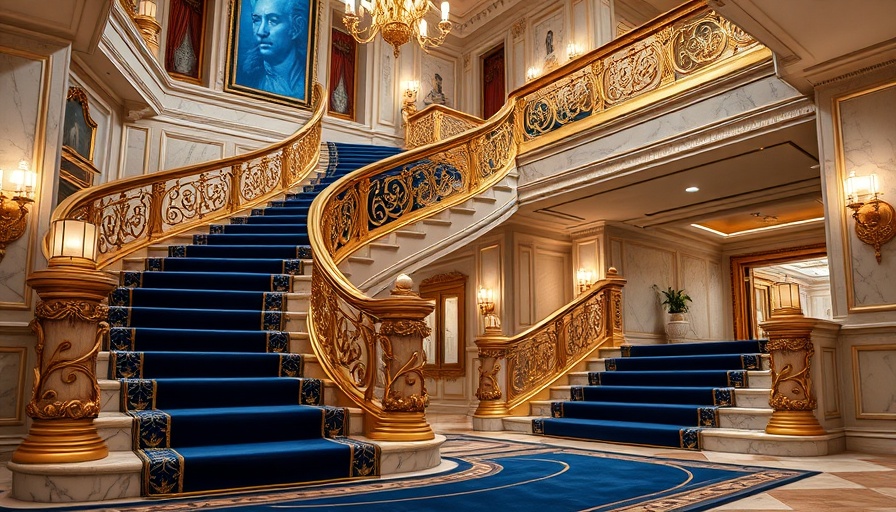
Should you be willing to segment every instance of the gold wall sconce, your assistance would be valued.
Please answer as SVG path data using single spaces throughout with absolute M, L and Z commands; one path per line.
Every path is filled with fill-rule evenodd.
M 417 108 L 416 104 L 420 85 L 420 82 L 416 80 L 408 80 L 403 82 L 402 83 L 402 103 L 401 112 L 402 112 L 405 124 L 410 116 L 417 112 Z
M 578 287 L 579 293 L 583 293 L 589 288 L 590 288 L 594 281 L 594 273 L 591 269 L 579 268 L 576 274 L 576 279 Z
M 896 213 L 891 205 L 879 199 L 878 177 L 874 173 L 864 176 L 856 176 L 855 171 L 851 171 L 845 182 L 845 190 L 847 198 L 847 207 L 853 211 L 852 216 L 856 222 L 855 229 L 858 239 L 874 248 L 877 262 L 881 263 L 880 247 L 896 236 Z
M 11 171 L 6 171 L 13 188 L 11 196 L 7 196 L 2 189 L 4 178 L 4 171 L 0 168 L 0 263 L 6 254 L 6 246 L 22 237 L 27 228 L 28 205 L 34 202 L 34 189 L 36 181 L 36 174 L 28 168 L 27 162 L 23 160 L 19 164 L 18 169 Z
M 484 320 L 486 334 L 500 334 L 500 320 L 495 313 L 495 303 L 494 292 L 491 288 L 480 287 L 477 296 L 477 301 L 480 312 L 483 316 Z
M 574 42 L 567 43 L 567 56 L 569 60 L 573 60 L 579 57 L 584 53 L 583 48 L 579 44 Z

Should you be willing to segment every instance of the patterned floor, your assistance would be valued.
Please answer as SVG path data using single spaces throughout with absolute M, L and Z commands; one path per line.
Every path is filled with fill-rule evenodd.
M 819 471 L 824 473 L 716 508 L 720 510 L 745 512 L 776 511 L 823 512 L 829 511 L 848 512 L 896 512 L 896 455 L 874 455 L 855 453 L 846 453 L 822 457 L 793 458 L 713 452 L 696 452 L 555 439 L 509 433 L 477 433 L 471 431 L 471 421 L 469 416 L 428 413 L 428 419 L 438 433 L 462 433 L 470 435 L 523 441 L 532 443 L 547 442 L 558 445 L 595 449 L 630 454 L 660 456 L 660 457 Z M 11 483 L 11 475 L 4 465 L 0 465 L 0 498 L 7 493 Z

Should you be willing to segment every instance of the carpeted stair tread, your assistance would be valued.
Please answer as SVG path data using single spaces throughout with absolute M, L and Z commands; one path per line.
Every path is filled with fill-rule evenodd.
M 659 403 L 669 403 L 695 405 L 726 406 L 732 405 L 734 394 L 734 388 L 730 388 L 667 386 L 621 386 L 604 385 L 600 386 L 576 386 L 571 389 L 571 398 L 576 401 L 597 402 Z
M 231 218 L 231 225 L 265 225 L 269 226 L 281 224 L 286 225 L 307 224 L 307 215 L 281 215 L 277 216 L 273 215 L 268 216 L 262 215 L 255 216 L 251 216 L 235 218 Z
M 761 368 L 761 354 L 719 354 L 680 356 L 625 357 L 619 358 L 606 359 L 605 364 L 608 371 L 654 370 L 664 370 L 670 368 L 679 368 L 685 370 L 742 369 L 750 370 Z
M 304 440 L 300 443 L 289 441 L 185 447 L 176 451 L 184 458 L 184 474 L 190 477 L 184 479 L 182 492 L 187 493 L 215 489 L 235 489 L 239 488 L 339 480 L 355 476 L 377 476 L 380 468 L 372 460 L 367 468 L 369 473 L 362 475 L 354 474 L 362 471 L 347 472 L 352 466 L 352 455 L 353 447 L 333 439 L 321 438 Z
M 231 234 L 276 234 L 307 233 L 307 225 L 304 223 L 296 223 L 272 223 L 262 224 L 258 223 L 246 224 L 235 224 L 211 226 L 215 233 L 228 235 Z
M 534 420 L 533 428 L 536 432 L 551 436 L 582 439 L 650 446 L 658 446 L 693 449 L 699 449 L 698 434 L 700 427 L 684 427 L 660 423 L 573 418 L 546 418 Z
M 184 408 L 220 408 L 246 406 L 301 404 L 303 395 L 307 397 L 320 391 L 321 382 L 317 379 L 290 377 L 212 377 L 204 378 L 121 379 L 123 388 L 139 386 L 143 382 L 152 382 L 154 386 L 152 407 L 161 410 Z M 122 393 L 122 399 L 124 404 L 134 393 Z M 310 400 L 304 401 L 309 405 L 321 405 Z M 127 406 L 128 410 L 140 409 L 140 407 Z
M 718 426 L 717 415 L 717 407 L 711 406 L 657 403 L 630 403 L 585 401 L 552 402 L 553 417 L 565 417 L 591 419 L 599 419 L 619 421 L 646 422 L 684 426 Z
M 300 354 L 257 352 L 216 352 L 158 351 L 141 352 L 125 351 L 110 351 L 110 378 L 139 378 L 148 379 L 171 378 L 204 378 L 301 376 L 302 358 Z
M 149 271 L 123 271 L 120 280 L 122 286 L 128 287 L 176 289 L 188 289 L 240 291 L 288 292 L 291 276 L 287 274 L 270 274 L 243 272 L 230 272 L 217 274 L 211 280 L 208 273 L 204 272 L 170 271 L 161 272 Z
M 135 307 L 129 308 L 109 306 L 109 324 L 113 327 L 147 327 L 160 326 L 183 329 L 225 329 L 248 330 L 254 329 L 265 330 L 280 330 L 284 322 L 284 313 L 277 311 L 201 309 L 144 307 Z
M 247 330 L 185 329 L 149 327 L 112 327 L 110 331 L 110 346 L 111 350 L 136 351 L 179 351 L 226 352 L 287 352 L 289 344 L 289 333 L 282 331 Z
M 682 370 L 680 371 L 616 371 L 588 372 L 589 385 L 646 386 L 661 386 L 666 385 L 675 386 L 722 387 L 747 387 L 747 370 Z
M 738 341 L 725 341 L 652 345 L 640 345 L 622 346 L 623 353 L 630 357 L 680 356 L 685 355 L 735 354 L 752 353 L 763 353 L 766 340 L 740 340 Z
M 179 303 L 194 305 L 201 304 L 206 309 L 225 310 L 229 309 L 238 310 L 283 311 L 287 299 L 286 292 L 248 291 L 218 290 L 200 290 L 165 288 L 122 288 L 115 289 L 110 296 L 109 306 L 134 307 L 150 307 L 163 308 Z
M 289 216 L 293 217 L 297 216 L 306 215 L 308 211 L 308 207 L 300 206 L 281 206 L 283 207 L 265 208 L 257 208 L 252 210 L 252 217 L 272 217 Z
M 298 275 L 302 269 L 302 260 L 298 259 L 258 258 L 185 258 L 147 258 L 146 271 L 175 271 L 197 273 L 195 272 L 206 273 L 212 272 L 217 273 L 281 274 Z
M 293 404 L 289 405 L 247 406 L 215 408 L 196 408 L 166 409 L 162 412 L 170 418 L 169 446 L 179 450 L 185 447 L 207 445 L 217 445 L 307 440 L 324 436 L 325 423 L 323 409 L 315 406 Z M 217 428 L 222 424 L 228 425 L 227 429 Z M 137 411 L 136 416 L 143 414 Z
M 210 234 L 194 235 L 194 243 L 201 245 L 207 245 L 211 246 L 220 245 L 307 245 L 309 242 L 307 231 L 291 233 L 286 230 L 276 233 L 251 233 L 229 234 Z
M 307 251 L 307 245 L 259 244 L 257 245 L 181 245 L 169 247 L 169 257 L 177 257 L 236 258 L 258 258 L 259 256 L 288 259 L 303 258 L 302 253 Z

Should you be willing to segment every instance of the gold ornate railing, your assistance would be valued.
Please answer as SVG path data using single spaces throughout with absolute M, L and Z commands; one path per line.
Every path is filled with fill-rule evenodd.
M 316 84 L 313 93 L 313 112 L 308 122 L 286 140 L 246 154 L 214 161 L 117 181 L 77 192 L 65 200 L 53 213 L 53 220 L 72 218 L 90 221 L 98 226 L 98 267 L 102 268 L 136 250 L 191 229 L 261 203 L 300 183 L 316 168 L 320 156 L 321 124 L 324 107 L 322 85 Z
M 476 339 L 480 361 L 479 384 L 476 395 L 480 402 L 476 415 L 481 417 L 510 415 L 515 409 L 546 390 L 561 377 L 574 368 L 601 346 L 620 346 L 623 342 L 622 289 L 626 281 L 618 275 L 614 268 L 609 268 L 606 279 L 597 283 L 569 304 L 523 332 L 511 337 L 486 335 Z M 502 383 L 500 378 L 502 366 L 506 367 Z
M 410 116 L 407 123 L 405 136 L 405 145 L 407 149 L 411 149 L 434 143 L 448 138 L 482 125 L 484 121 L 477 117 L 439 105 L 431 105 L 426 108 Z
M 422 299 L 409 291 L 409 287 L 393 289 L 393 297 L 386 299 L 367 298 L 343 276 L 336 266 L 363 243 L 457 204 L 489 188 L 504 177 L 515 163 L 516 150 L 513 133 L 512 104 L 508 103 L 495 117 L 495 122 L 434 145 L 406 152 L 362 169 L 334 183 L 315 200 L 309 213 L 309 234 L 314 259 L 311 306 L 308 325 L 315 352 L 328 375 L 367 413 L 367 435 L 375 439 L 416 440 L 431 438 L 433 434 L 422 416 L 427 399 L 422 370 L 425 361 L 421 350 L 405 350 L 393 344 L 399 338 L 416 337 L 418 342 L 428 330 L 423 320 L 435 308 L 432 301 Z M 378 368 L 396 366 L 397 371 L 378 376 Z
M 433 437 L 422 413 L 428 399 L 422 378 L 423 356 L 420 341 L 428 329 L 422 320 L 435 306 L 411 293 L 409 284 L 398 285 L 389 299 L 368 298 L 347 280 L 336 266 L 360 247 L 396 230 L 462 202 L 499 182 L 514 166 L 517 155 L 561 139 L 567 135 L 655 103 L 731 73 L 768 60 L 772 53 L 706 7 L 702 0 L 694 0 L 626 36 L 565 65 L 511 93 L 506 105 L 486 122 L 445 139 L 442 126 L 436 126 L 438 108 L 425 116 L 410 119 L 408 146 L 417 148 L 371 165 L 342 178 L 316 198 L 309 213 L 309 236 L 314 256 L 313 289 L 308 325 L 313 347 L 324 370 L 353 401 L 367 412 L 366 435 L 376 439 L 413 440 Z M 615 346 L 622 342 L 621 287 L 625 281 L 611 273 L 606 281 L 522 335 L 479 346 L 485 372 L 479 398 L 490 403 L 481 414 L 507 414 L 537 394 L 607 341 Z M 508 380 L 501 393 L 496 361 L 506 359 Z

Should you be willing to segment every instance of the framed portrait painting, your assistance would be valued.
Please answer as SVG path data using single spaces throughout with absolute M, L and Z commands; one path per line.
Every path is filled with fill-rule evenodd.
M 559 10 L 533 25 L 533 48 L 534 52 L 532 66 L 540 68 L 542 72 L 548 72 L 558 67 L 561 62 L 561 52 L 565 52 L 566 37 L 562 11 Z
M 232 0 L 225 90 L 283 104 L 306 107 L 310 105 L 314 74 L 315 42 L 317 38 L 317 0 Z

